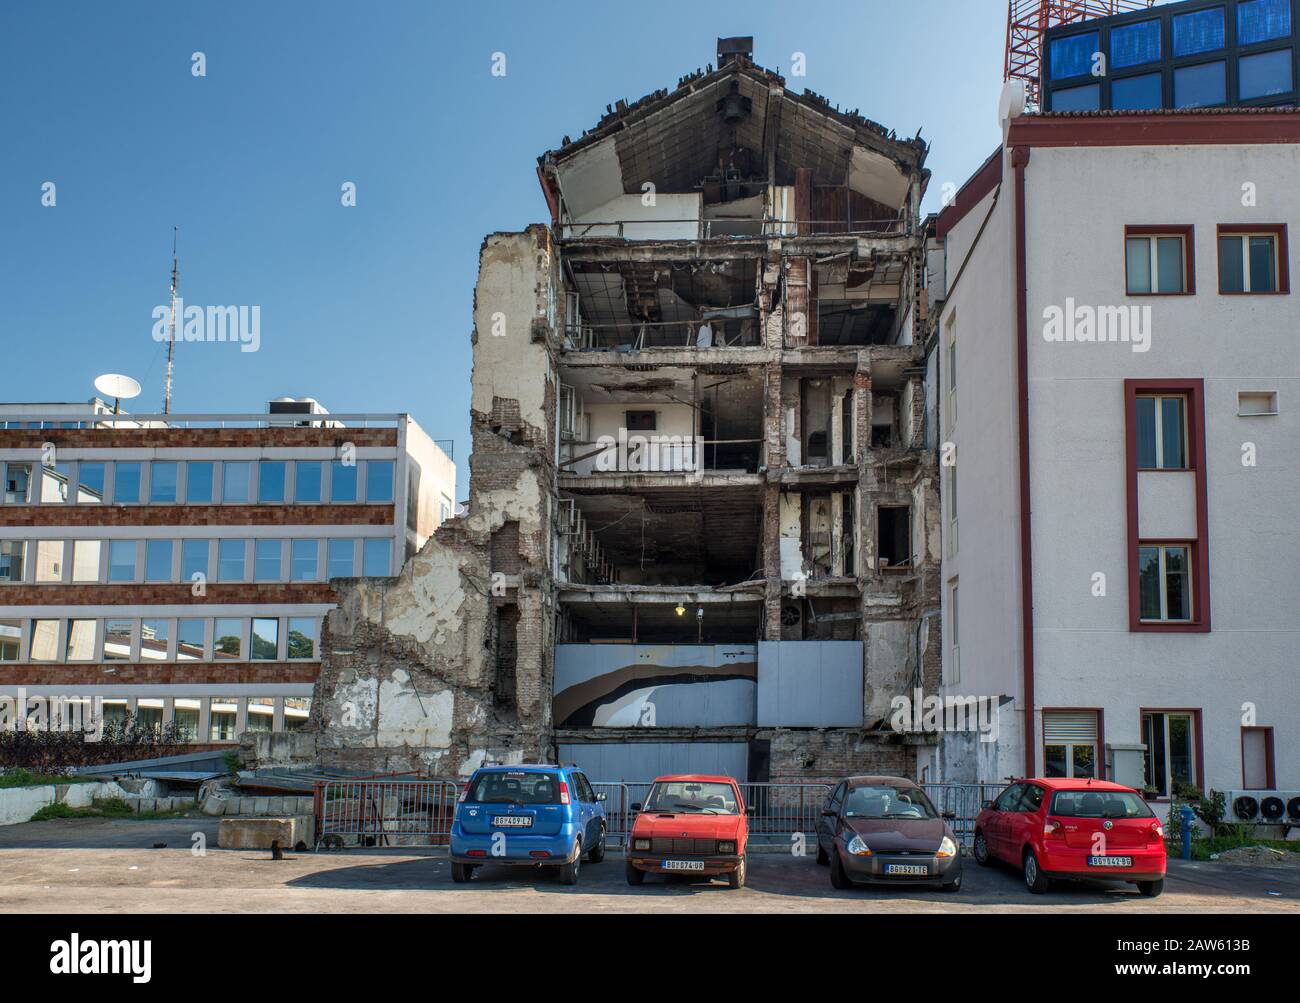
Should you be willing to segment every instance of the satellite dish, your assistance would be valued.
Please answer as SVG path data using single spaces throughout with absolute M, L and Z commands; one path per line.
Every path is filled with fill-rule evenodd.
M 1021 116 L 1025 111 L 1027 100 L 1027 94 L 1024 81 L 1019 79 L 1012 79 L 1005 83 L 999 99 L 998 118 L 1005 138 L 1011 120 Z
M 119 374 L 104 374 L 97 377 L 94 381 L 94 386 L 97 391 L 105 396 L 114 398 L 115 404 L 114 408 L 115 414 L 119 409 L 119 400 L 124 399 L 133 399 L 141 394 L 141 386 L 138 381 L 128 376 Z

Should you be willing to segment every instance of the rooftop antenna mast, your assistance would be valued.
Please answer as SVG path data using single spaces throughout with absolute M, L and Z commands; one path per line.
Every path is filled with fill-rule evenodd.
M 176 302 L 178 267 L 177 250 L 177 234 L 178 228 L 173 226 L 173 267 L 171 276 L 170 297 L 170 318 L 165 385 L 164 406 L 164 414 L 170 414 L 170 404 L 172 393 L 173 359 L 176 330 Z

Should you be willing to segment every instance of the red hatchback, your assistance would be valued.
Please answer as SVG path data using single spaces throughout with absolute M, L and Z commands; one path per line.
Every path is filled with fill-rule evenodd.
M 1013 783 L 995 801 L 986 803 L 976 820 L 973 851 L 976 861 L 984 866 L 997 859 L 1022 869 L 1027 887 L 1034 893 L 1046 892 L 1052 879 L 1102 879 L 1134 883 L 1145 897 L 1161 894 L 1167 869 L 1163 828 L 1138 791 L 1114 783 L 1088 779 L 1036 778 Z
M 637 814 L 628 842 L 625 877 L 630 885 L 641 885 L 646 874 L 681 874 L 703 877 L 725 876 L 731 888 L 743 887 L 746 875 L 747 809 L 737 782 L 732 777 L 699 775 L 662 776 L 653 782 L 645 803 L 631 806 Z

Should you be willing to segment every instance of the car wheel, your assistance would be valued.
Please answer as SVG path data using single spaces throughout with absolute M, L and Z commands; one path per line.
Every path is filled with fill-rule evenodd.
M 476 866 L 453 862 L 451 867 L 453 883 L 465 883 L 470 881 Z
M 833 846 L 830 855 L 830 879 L 833 887 L 841 890 L 851 888 L 851 883 L 844 871 L 841 859 L 837 850 Z
M 982 866 L 989 866 L 991 862 L 985 835 L 982 831 L 977 831 L 974 836 L 973 853 L 976 862 Z
M 625 864 L 625 873 L 628 884 L 634 886 L 638 886 L 643 884 L 646 873 L 635 867 L 630 861 Z
M 746 858 L 742 856 L 735 870 L 731 871 L 727 876 L 728 884 L 730 888 L 737 889 L 744 887 L 746 878 L 747 865 Z
M 569 860 L 559 868 L 559 878 L 561 883 L 567 885 L 573 885 L 577 883 L 579 874 L 582 854 L 581 843 L 577 842 Z
M 959 871 L 953 881 L 942 885 L 942 891 L 949 893 L 955 893 L 961 888 L 962 880 L 962 873 Z
M 599 863 L 603 861 L 606 853 L 606 845 L 607 835 L 604 827 L 602 827 L 599 840 L 589 853 L 587 858 L 590 863 Z
M 829 856 L 825 850 L 821 846 L 818 842 L 816 857 L 816 863 L 819 865 L 825 866 L 829 864 Z
M 1151 881 L 1142 881 L 1136 883 L 1142 896 L 1149 897 L 1157 897 L 1162 893 L 1164 885 L 1164 878 Z
M 1050 885 L 1050 879 L 1042 873 L 1035 855 L 1032 849 L 1027 849 L 1024 858 L 1024 877 L 1027 888 L 1032 894 L 1041 894 L 1046 892 Z

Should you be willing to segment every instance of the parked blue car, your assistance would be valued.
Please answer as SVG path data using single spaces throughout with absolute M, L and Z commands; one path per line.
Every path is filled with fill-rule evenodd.
M 572 766 L 541 765 L 487 766 L 475 772 L 461 793 L 451 827 L 450 848 L 453 881 L 460 883 L 468 882 L 477 868 L 485 864 L 558 868 L 562 884 L 576 884 L 583 855 L 594 864 L 604 859 L 606 847 L 605 795 L 596 793 L 582 771 Z

